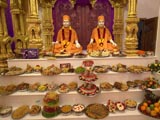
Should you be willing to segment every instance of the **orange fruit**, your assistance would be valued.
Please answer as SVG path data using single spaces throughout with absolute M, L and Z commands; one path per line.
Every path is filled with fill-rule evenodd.
M 143 105 L 140 107 L 141 111 L 145 111 L 147 107 Z
M 159 113 L 159 109 L 156 107 L 155 106 L 154 111 L 157 113 Z
M 155 117 L 156 115 L 157 117 L 157 112 L 153 110 L 150 112 L 151 116 Z
M 145 103 L 144 101 L 143 106 L 148 107 L 148 103 L 146 101 Z
M 155 103 L 154 104 L 155 107 L 159 107 L 160 104 L 157 102 Z

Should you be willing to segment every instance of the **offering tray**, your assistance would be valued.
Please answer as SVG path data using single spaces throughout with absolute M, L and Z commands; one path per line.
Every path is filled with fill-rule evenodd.
M 87 57 L 87 54 L 79 53 L 80 54 L 75 54 L 74 57 L 77 58 L 83 58 Z
M 152 113 L 153 115 L 152 116 L 146 112 L 144 112 L 141 110 L 141 106 L 144 104 L 142 103 L 138 105 L 138 109 L 141 113 L 145 115 L 153 118 L 160 119 L 160 115 L 154 116 L 153 117 L 154 113 Z
M 91 104 L 89 105 L 85 108 L 85 112 L 86 116 L 87 116 L 94 119 L 102 119 L 106 117 L 107 115 L 108 117 L 109 112 L 106 106 L 102 104 L 94 103 L 96 104 Z
M 66 53 L 58 53 L 54 55 L 54 57 L 61 58 L 66 58 L 74 56 L 72 55 L 74 54 Z
M 90 53 L 89 52 L 89 56 L 94 57 L 109 57 L 110 56 L 110 52 L 108 51 L 94 51 Z

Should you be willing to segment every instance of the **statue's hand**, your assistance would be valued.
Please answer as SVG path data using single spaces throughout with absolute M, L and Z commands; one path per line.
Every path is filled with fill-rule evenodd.
M 80 48 L 81 47 L 79 43 L 75 45 L 77 46 L 75 47 Z
M 117 44 L 115 43 L 112 44 L 115 46 L 117 46 Z
M 65 52 L 65 49 L 61 49 L 60 52 L 61 53 Z
M 79 41 L 74 42 L 76 43 L 76 47 L 79 48 L 82 46 L 77 42 Z
M 92 37 L 89 44 L 92 44 L 94 40 L 93 41 Z
M 117 44 L 111 39 L 110 41 L 112 45 L 117 46 Z

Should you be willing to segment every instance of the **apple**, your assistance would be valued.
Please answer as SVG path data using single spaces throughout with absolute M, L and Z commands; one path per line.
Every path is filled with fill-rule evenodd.
M 154 104 L 150 104 L 150 109 L 153 110 L 154 108 Z

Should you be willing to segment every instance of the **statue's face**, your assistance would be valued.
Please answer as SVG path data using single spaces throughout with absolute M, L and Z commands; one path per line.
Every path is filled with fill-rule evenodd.
M 98 26 L 100 27 L 104 27 L 104 23 L 106 22 L 103 21 L 98 21 Z
M 63 21 L 63 26 L 65 27 L 69 27 L 70 25 L 70 21 L 66 20 Z

